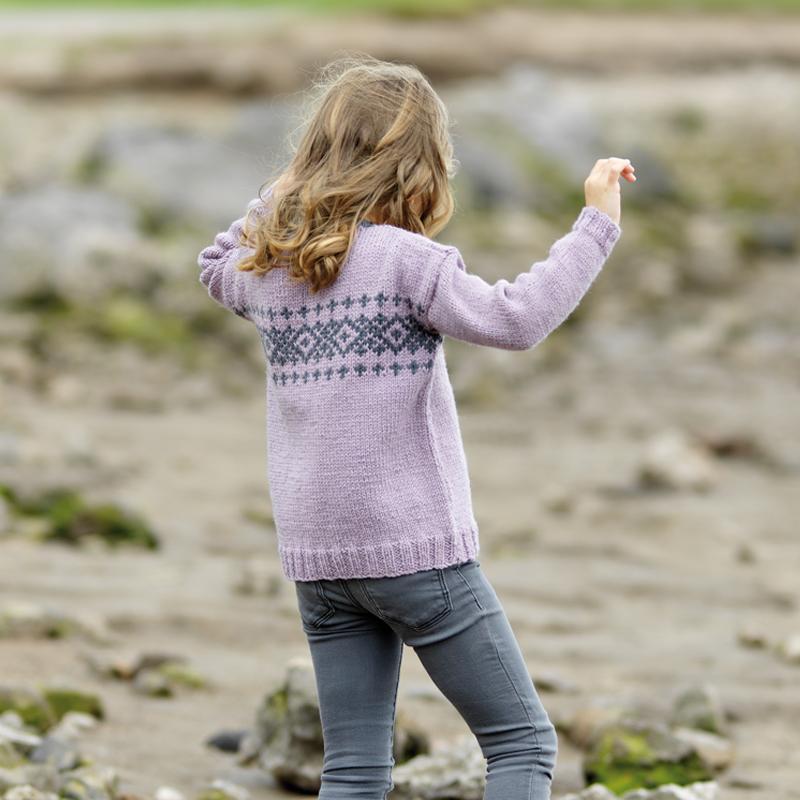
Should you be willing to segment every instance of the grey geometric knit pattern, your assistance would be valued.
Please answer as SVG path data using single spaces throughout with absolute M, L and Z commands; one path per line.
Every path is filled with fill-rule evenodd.
M 320 380 L 334 377 L 345 378 L 352 370 L 344 362 L 349 355 L 386 354 L 387 358 L 370 366 L 357 361 L 352 367 L 353 375 L 362 376 L 370 372 L 380 375 L 386 372 L 395 376 L 404 369 L 431 369 L 433 361 L 431 357 L 443 338 L 437 331 L 424 329 L 413 314 L 404 312 L 412 307 L 412 300 L 397 293 L 390 297 L 382 290 L 374 295 L 362 294 L 357 298 L 346 296 L 340 300 L 333 298 L 324 304 L 317 302 L 313 307 L 303 306 L 297 309 L 244 305 L 241 310 L 249 315 L 269 319 L 270 325 L 257 325 L 267 361 L 275 367 L 296 367 L 290 370 L 273 371 L 273 382 Z M 343 308 L 348 312 L 338 318 L 331 315 L 338 308 Z M 408 360 L 399 358 L 406 353 L 421 356 Z M 297 372 L 297 365 L 316 365 Z M 417 303 L 417 315 L 424 310 Z
M 254 325 L 263 345 L 266 367 L 267 476 L 282 570 L 289 580 L 391 576 L 455 564 L 478 556 L 478 527 L 473 511 L 469 471 L 443 348 L 446 335 L 477 345 L 514 350 L 531 349 L 568 318 L 598 274 L 622 231 L 608 215 L 593 206 L 583 206 L 570 231 L 552 245 L 547 255 L 511 280 L 501 279 L 491 284 L 469 271 L 458 249 L 401 228 L 362 222 L 335 283 L 313 295 L 306 285 L 287 280 L 283 270 L 274 270 L 261 277 L 235 268 L 247 251 L 237 243 L 245 218 L 238 219 L 199 254 L 200 280 L 214 300 Z M 262 214 L 269 196 L 254 199 L 247 208 Z

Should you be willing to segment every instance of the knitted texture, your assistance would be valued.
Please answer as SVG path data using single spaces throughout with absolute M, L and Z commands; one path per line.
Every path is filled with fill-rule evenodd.
M 361 222 L 348 255 L 335 282 L 314 295 L 305 284 L 289 281 L 281 268 L 261 276 L 235 268 L 249 251 L 238 243 L 245 217 L 238 219 L 199 254 L 200 280 L 214 300 L 255 325 L 264 348 L 266 367 L 267 474 L 283 573 L 291 580 L 394 576 L 463 562 L 478 556 L 479 532 L 472 505 L 468 467 L 443 346 L 445 335 L 474 344 L 512 350 L 530 350 L 569 317 L 598 274 L 622 231 L 608 215 L 593 206 L 584 206 L 569 231 L 551 246 L 548 255 L 512 280 L 501 279 L 492 284 L 468 272 L 459 249 L 392 225 Z M 263 213 L 265 199 L 256 198 L 247 207 Z

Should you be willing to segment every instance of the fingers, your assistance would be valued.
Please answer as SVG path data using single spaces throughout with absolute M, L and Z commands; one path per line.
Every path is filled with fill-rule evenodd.
M 616 182 L 621 176 L 632 182 L 636 180 L 636 176 L 634 175 L 635 167 L 631 164 L 630 159 L 617 157 L 611 157 L 597 160 L 592 171 L 595 177 L 600 181 L 604 181 L 610 184 Z
M 623 169 L 624 169 L 630 165 L 630 160 L 616 157 L 611 157 L 606 160 L 604 167 L 606 178 L 609 183 L 617 181 L 621 175 Z
M 633 174 L 635 169 L 632 165 L 629 164 L 624 166 L 619 173 L 618 177 L 623 177 L 627 180 L 631 182 L 636 180 L 635 174 Z

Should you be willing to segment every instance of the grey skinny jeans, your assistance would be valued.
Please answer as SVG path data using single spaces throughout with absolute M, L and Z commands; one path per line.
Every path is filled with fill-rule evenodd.
M 334 579 L 295 582 L 302 627 L 309 643 L 319 697 L 324 743 L 324 754 L 320 800 L 363 798 L 384 800 L 394 786 L 392 741 L 403 644 L 413 647 L 425 669 L 473 732 L 487 763 L 484 800 L 549 800 L 557 752 L 557 733 L 538 696 L 521 651 L 501 603 L 476 559 L 444 568 L 436 568 L 394 577 Z

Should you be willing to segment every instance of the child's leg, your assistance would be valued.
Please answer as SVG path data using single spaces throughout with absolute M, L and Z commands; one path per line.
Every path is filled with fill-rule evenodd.
M 435 683 L 463 717 L 476 737 L 487 762 L 487 781 L 484 800 L 546 800 L 551 797 L 551 786 L 557 755 L 557 733 L 539 698 L 518 643 L 500 601 L 477 561 L 473 561 L 440 570 L 429 570 L 397 578 L 355 581 L 364 592 L 364 599 L 383 615 L 406 643 L 413 647 Z
M 549 797 L 557 757 L 557 734 L 534 686 L 523 655 L 500 601 L 478 563 L 473 561 L 447 573 L 448 584 L 452 584 L 453 613 L 443 627 L 424 636 L 407 638 L 436 684 L 462 715 L 476 737 L 487 760 L 487 783 L 484 800 L 545 800 Z
M 353 799 L 384 800 L 392 787 L 393 743 L 397 690 L 401 664 L 403 643 L 399 636 L 384 622 L 354 603 L 338 580 L 296 582 L 299 609 L 310 650 L 315 673 L 325 745 L 320 800 Z

